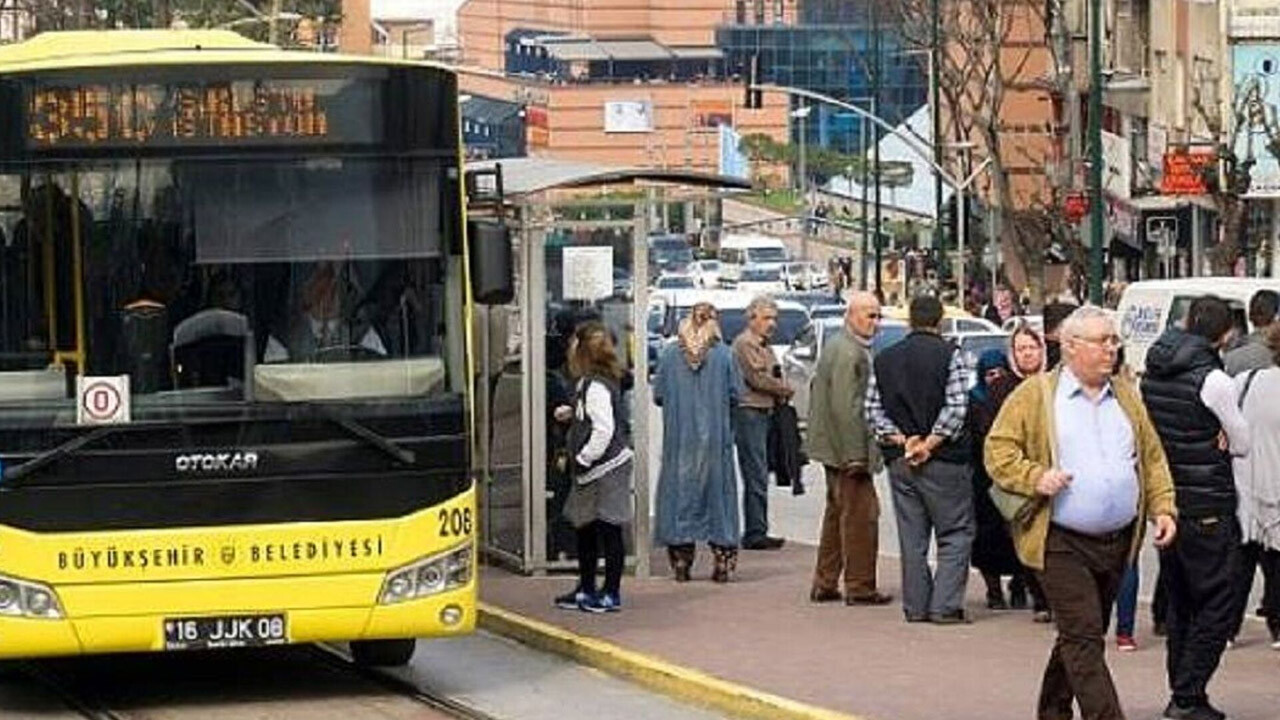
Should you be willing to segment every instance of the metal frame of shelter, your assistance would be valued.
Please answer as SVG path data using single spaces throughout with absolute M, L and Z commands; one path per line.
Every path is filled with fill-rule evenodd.
M 724 192 L 751 188 L 745 180 L 684 170 L 614 168 L 531 158 L 473 163 L 471 167 L 491 171 L 501 165 L 502 213 L 511 229 L 517 280 L 516 298 L 510 306 L 479 309 L 477 340 L 481 361 L 477 397 L 477 463 L 480 479 L 481 544 L 490 561 L 528 574 L 576 568 L 576 562 L 563 551 L 573 535 L 557 518 L 564 488 L 549 486 L 549 475 L 559 477 L 550 461 L 548 387 L 556 368 L 548 368 L 548 354 L 556 340 L 547 310 L 558 280 L 547 259 L 558 256 L 561 284 L 566 263 L 560 247 L 610 247 L 613 267 L 628 270 L 632 287 L 629 298 L 615 287 L 613 296 L 591 305 L 605 307 L 605 321 L 619 338 L 619 349 L 626 352 L 635 383 L 624 401 L 629 402 L 636 453 L 633 488 L 635 514 L 627 535 L 628 565 L 638 577 L 649 576 L 651 535 L 651 483 L 658 469 L 652 453 L 651 398 L 648 376 L 647 329 L 649 299 L 647 238 L 669 206 L 681 205 L 686 213 L 694 203 L 717 203 Z

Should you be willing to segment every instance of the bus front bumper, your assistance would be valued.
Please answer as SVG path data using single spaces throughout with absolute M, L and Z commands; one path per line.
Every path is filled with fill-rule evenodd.
M 143 585 L 58 588 L 68 616 L 56 620 L 0 616 L 0 659 L 126 652 L 159 652 L 177 649 L 167 642 L 165 625 L 182 619 L 284 617 L 284 643 L 439 637 L 467 634 L 474 630 L 476 619 L 476 588 L 474 576 L 466 587 L 388 605 L 374 605 L 383 574 L 342 575 L 338 576 L 177 582 Z M 76 608 L 93 608 L 93 614 L 77 613 Z M 233 641 L 211 647 L 237 647 Z

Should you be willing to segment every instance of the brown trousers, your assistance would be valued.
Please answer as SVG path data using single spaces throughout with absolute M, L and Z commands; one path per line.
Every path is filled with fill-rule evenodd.
M 877 592 L 876 575 L 876 564 L 878 552 L 878 538 L 879 500 L 871 475 L 864 471 L 844 472 L 825 465 L 827 493 L 814 581 L 814 589 L 835 590 L 843 572 L 846 597 L 861 597 Z
M 1105 658 L 1104 638 L 1109 615 L 1116 598 L 1127 563 L 1133 527 L 1102 537 L 1087 536 L 1051 524 L 1046 541 L 1044 568 L 1039 577 L 1057 625 L 1058 635 L 1043 677 L 1038 709 L 1038 720 L 1070 720 L 1073 716 L 1072 701 L 1078 702 L 1083 720 L 1125 720 Z

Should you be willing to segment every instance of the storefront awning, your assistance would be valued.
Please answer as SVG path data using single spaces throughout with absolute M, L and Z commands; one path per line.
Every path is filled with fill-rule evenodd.
M 633 40 L 598 40 L 596 45 L 611 59 L 617 61 L 636 61 L 669 60 L 673 58 L 673 53 L 663 46 L 651 40 L 643 39 Z
M 667 47 L 670 51 L 677 59 L 684 60 L 718 60 L 724 57 L 723 53 L 718 47 L 703 47 L 686 46 L 682 47 Z
M 553 59 L 564 62 L 603 61 L 608 60 L 610 56 L 593 41 L 586 38 L 586 40 L 556 41 L 544 41 L 543 44 L 549 54 Z

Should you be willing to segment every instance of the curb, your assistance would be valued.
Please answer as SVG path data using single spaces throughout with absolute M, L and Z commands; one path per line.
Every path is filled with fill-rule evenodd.
M 553 653 L 635 683 L 662 694 L 739 718 L 758 720 L 868 720 L 860 716 L 850 715 L 806 704 L 717 678 L 697 670 L 678 665 L 601 640 L 585 636 L 484 603 L 478 603 L 478 626 L 490 632 L 507 637 L 544 652 Z

